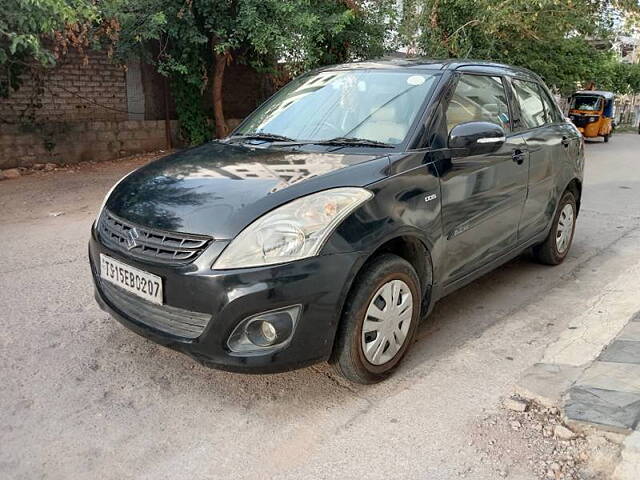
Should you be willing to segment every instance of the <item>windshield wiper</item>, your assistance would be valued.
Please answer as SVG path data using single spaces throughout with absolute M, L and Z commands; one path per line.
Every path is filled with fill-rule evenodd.
M 378 148 L 385 148 L 394 147 L 391 144 L 363 138 L 351 137 L 338 137 L 322 140 L 307 140 L 298 141 L 285 136 L 274 134 L 257 132 L 252 134 L 234 135 L 228 138 L 231 140 L 237 140 L 252 139 L 279 142 L 278 146 L 322 145 L 341 146 L 366 146 Z
M 282 143 L 279 143 L 278 146 L 286 147 L 291 146 L 318 145 L 341 146 L 367 146 L 377 148 L 389 148 L 395 146 L 390 144 L 369 139 L 352 137 L 334 137 L 336 138 L 302 141 L 294 141 Z
M 325 140 L 321 140 L 313 142 L 309 142 L 321 145 L 337 145 L 346 146 L 350 145 L 363 146 L 367 146 L 383 148 L 394 147 L 391 144 L 374 140 L 364 138 L 350 137 L 337 137 L 331 139 Z
M 234 135 L 228 138 L 231 140 L 240 139 L 252 139 L 269 141 L 290 142 L 295 142 L 295 140 L 291 138 L 285 136 L 274 134 L 257 132 L 250 134 Z

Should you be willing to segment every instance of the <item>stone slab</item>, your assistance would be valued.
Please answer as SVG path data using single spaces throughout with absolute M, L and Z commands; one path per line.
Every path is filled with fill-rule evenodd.
M 612 477 L 612 480 L 636 480 L 640 479 L 640 432 L 636 431 L 627 437 L 623 443 L 623 448 L 621 457 L 621 461 L 618 465 Z
M 636 321 L 630 321 L 624 328 L 616 338 L 616 340 L 640 341 L 640 322 Z
M 615 340 L 603 351 L 599 357 L 599 360 L 607 362 L 629 363 L 640 364 L 640 341 L 619 340 Z
M 568 365 L 537 363 L 523 372 L 521 377 L 515 387 L 515 392 L 522 397 L 531 400 L 533 400 L 547 407 L 561 406 L 563 396 L 584 370 L 580 367 Z
M 640 309 L 640 296 L 630 292 L 630 286 L 635 286 L 640 276 L 640 264 L 633 264 L 626 270 L 622 271 L 618 277 L 603 288 L 600 294 L 591 300 L 586 309 L 580 309 L 575 312 L 575 316 L 567 319 L 571 327 L 560 334 L 556 340 L 547 346 L 541 362 L 579 366 L 588 364 L 596 359 L 606 345 L 613 341 L 621 330 Z
M 640 419 L 640 394 L 614 391 L 582 386 L 574 386 L 569 391 L 565 406 L 565 415 L 568 421 L 587 423 L 597 427 L 619 432 L 629 432 L 636 428 Z
M 576 382 L 576 386 L 582 386 L 622 392 L 635 393 L 640 394 L 640 364 L 620 363 L 596 361 L 588 368 L 584 372 Z

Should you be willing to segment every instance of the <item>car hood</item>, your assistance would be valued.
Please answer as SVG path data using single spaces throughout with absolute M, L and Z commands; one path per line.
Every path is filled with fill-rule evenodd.
M 346 154 L 319 152 L 314 153 L 260 148 L 212 142 L 202 146 L 182 151 L 153 162 L 135 171 L 123 179 L 112 192 L 104 206 L 113 214 L 137 224 L 161 230 L 209 235 L 219 240 L 234 238 L 242 229 L 258 217 L 277 206 L 300 196 L 329 188 L 344 186 L 363 186 L 385 177 L 388 172 L 389 160 L 386 155 Z

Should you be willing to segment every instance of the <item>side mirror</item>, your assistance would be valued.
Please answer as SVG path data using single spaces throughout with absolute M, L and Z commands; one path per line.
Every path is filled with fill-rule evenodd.
M 506 135 L 504 129 L 500 126 L 491 122 L 473 121 L 458 124 L 452 128 L 448 140 L 448 147 L 451 149 L 463 149 L 467 150 L 466 156 L 488 154 L 496 151 L 506 142 Z

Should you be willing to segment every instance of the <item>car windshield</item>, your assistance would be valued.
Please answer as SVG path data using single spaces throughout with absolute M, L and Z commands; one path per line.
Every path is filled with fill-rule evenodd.
M 239 135 L 273 135 L 297 141 L 324 141 L 332 139 L 357 139 L 396 145 L 403 142 L 421 106 L 431 93 L 438 74 L 428 72 L 376 70 L 351 70 L 347 71 L 327 71 L 303 76 L 289 83 L 251 115 L 234 134 Z
M 595 111 L 600 110 L 600 97 L 588 95 L 577 95 L 572 98 L 570 108 L 572 109 L 590 111 Z

